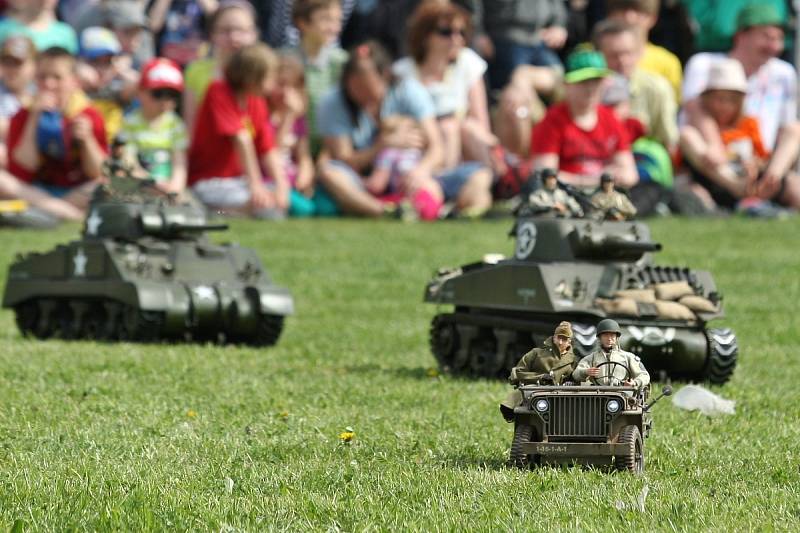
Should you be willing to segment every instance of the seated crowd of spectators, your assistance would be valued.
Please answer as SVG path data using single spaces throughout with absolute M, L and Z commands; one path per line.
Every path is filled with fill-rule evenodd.
M 516 198 L 534 169 L 557 169 L 560 181 L 590 192 L 599 187 L 601 174 L 610 174 L 642 215 L 666 211 L 689 213 L 741 210 L 756 214 L 800 208 L 800 177 L 795 171 L 800 153 L 800 123 L 797 118 L 797 71 L 785 58 L 790 7 L 785 0 L 671 1 L 668 7 L 655 0 L 282 0 L 4 0 L 0 8 L 0 199 L 19 200 L 57 220 L 82 220 L 94 188 L 101 183 L 112 142 L 125 142 L 124 157 L 165 192 L 200 201 L 215 212 L 268 219 L 342 214 L 434 220 L 447 216 L 480 217 L 501 201 Z M 684 46 L 693 34 L 682 30 L 676 13 L 695 25 L 693 54 Z M 649 41 L 658 34 L 673 51 Z

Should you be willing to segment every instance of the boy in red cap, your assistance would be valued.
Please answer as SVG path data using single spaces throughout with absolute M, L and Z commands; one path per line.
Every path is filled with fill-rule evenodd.
M 185 190 L 187 177 L 187 158 L 188 138 L 184 123 L 175 110 L 178 101 L 184 88 L 183 76 L 177 65 L 168 59 L 156 58 L 147 63 L 142 70 L 138 96 L 141 107 L 126 116 L 121 132 L 130 149 L 134 151 L 138 162 L 156 183 L 157 187 L 166 192 L 181 194 Z

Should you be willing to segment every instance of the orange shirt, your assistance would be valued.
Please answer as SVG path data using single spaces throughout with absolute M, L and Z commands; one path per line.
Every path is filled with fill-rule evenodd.
M 750 141 L 752 148 L 752 154 L 762 159 L 769 158 L 769 152 L 764 148 L 757 119 L 749 116 L 744 116 L 732 127 L 721 131 L 722 142 L 726 147 L 733 148 L 733 145 L 743 142 Z

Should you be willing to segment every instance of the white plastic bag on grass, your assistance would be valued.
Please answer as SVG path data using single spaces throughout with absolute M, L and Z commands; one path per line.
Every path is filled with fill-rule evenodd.
M 721 414 L 734 414 L 735 410 L 735 401 L 731 400 L 727 400 L 698 385 L 687 385 L 674 394 L 672 398 L 672 402 L 676 407 L 690 411 L 694 410 L 698 410 L 705 415 L 710 416 L 715 416 Z

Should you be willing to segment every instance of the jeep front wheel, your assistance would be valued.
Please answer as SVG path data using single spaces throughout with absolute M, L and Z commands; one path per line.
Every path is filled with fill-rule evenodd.
M 620 433 L 618 440 L 618 444 L 624 447 L 624 452 L 615 457 L 615 466 L 617 470 L 630 472 L 638 475 L 643 473 L 644 469 L 644 454 L 642 438 L 638 427 L 634 425 L 629 425 L 624 427 Z
M 527 468 L 531 463 L 529 454 L 524 453 L 522 449 L 524 444 L 531 442 L 533 434 L 533 427 L 527 424 L 521 424 L 519 423 L 515 425 L 514 435 L 510 452 L 510 465 L 519 468 Z

